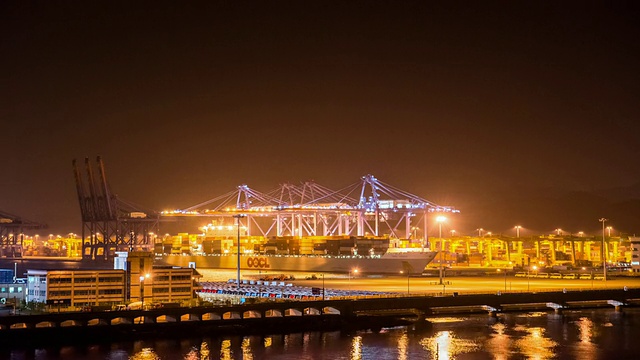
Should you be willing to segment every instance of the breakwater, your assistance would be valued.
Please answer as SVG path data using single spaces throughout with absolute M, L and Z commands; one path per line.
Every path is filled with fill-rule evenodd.
M 528 311 L 545 309 L 559 313 L 565 310 L 599 307 L 611 307 L 620 310 L 627 306 L 637 306 L 640 302 L 640 288 L 526 293 L 453 295 L 449 296 L 386 297 L 382 298 L 345 300 L 267 302 L 230 306 L 178 308 L 163 308 L 151 310 L 134 310 L 93 312 L 53 313 L 38 315 L 20 315 L 0 317 L 0 341 L 10 343 L 27 341 L 31 344 L 66 341 L 71 342 L 104 338 L 158 337 L 204 333 L 211 334 L 269 334 L 299 331 L 354 329 L 368 329 L 377 330 L 383 327 L 410 325 L 421 327 L 428 326 L 424 316 L 484 312 L 491 315 L 509 311 Z

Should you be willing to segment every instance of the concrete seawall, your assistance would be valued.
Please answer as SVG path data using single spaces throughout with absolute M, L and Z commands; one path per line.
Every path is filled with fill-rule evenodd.
M 466 313 L 486 313 L 492 317 L 504 311 L 530 311 L 543 309 L 560 313 L 565 310 L 599 307 L 608 307 L 620 311 L 627 306 L 636 306 L 640 304 L 640 288 L 627 289 L 503 294 L 479 294 L 469 295 L 398 297 L 349 300 L 268 302 L 231 306 L 178 308 L 165 308 L 150 310 L 60 313 L 37 315 L 0 316 L 0 342 L 7 344 L 70 343 L 81 341 L 98 341 L 102 339 L 135 338 L 204 334 L 269 334 L 305 331 L 378 329 L 385 327 L 404 325 L 428 326 L 424 316 L 433 316 Z

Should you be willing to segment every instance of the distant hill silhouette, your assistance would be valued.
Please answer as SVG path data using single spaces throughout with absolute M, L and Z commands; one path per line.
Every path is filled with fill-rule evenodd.
M 617 187 L 599 190 L 595 192 L 600 195 L 609 199 L 617 201 L 625 201 L 631 199 L 640 199 L 640 181 L 632 185 L 624 187 Z
M 480 227 L 496 233 L 503 233 L 509 236 L 515 236 L 514 225 L 522 225 L 531 234 L 547 234 L 559 227 L 567 233 L 576 233 L 583 230 L 588 235 L 600 234 L 601 230 L 600 218 L 604 217 L 610 220 L 605 225 L 614 227 L 614 234 L 640 234 L 640 182 L 631 186 L 606 189 L 591 192 L 581 191 L 569 191 L 554 189 L 537 189 L 518 193 L 497 191 L 479 194 L 470 193 L 460 194 L 458 198 L 465 200 L 464 204 L 453 204 L 461 210 L 461 214 L 454 219 L 452 227 L 464 228 L 469 235 Z

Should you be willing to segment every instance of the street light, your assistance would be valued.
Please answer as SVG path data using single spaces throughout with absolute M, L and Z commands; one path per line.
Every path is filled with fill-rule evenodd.
M 456 232 L 456 230 L 450 230 L 451 236 L 452 237 L 454 237 Z
M 442 235 L 442 224 L 445 220 L 446 222 L 446 217 L 442 216 L 438 216 L 436 219 L 437 223 L 438 221 L 439 229 L 440 253 L 439 280 L 439 284 L 443 286 L 443 261 L 444 249 Z
M 240 219 L 245 217 L 247 215 L 243 214 L 235 214 L 237 215 L 233 215 L 233 218 L 237 219 L 237 286 L 239 289 L 240 285 L 241 277 L 240 273 L 241 263 L 241 255 L 240 248 L 241 250 L 240 235 Z
M 556 228 L 555 230 L 557 234 L 558 235 L 562 235 L 562 232 L 563 230 L 559 228 Z
M 478 232 L 478 237 L 482 237 L 482 233 L 484 230 L 483 228 L 480 228 L 476 229 Z
M 593 268 L 591 268 L 590 271 L 591 286 L 592 290 L 594 286 L 593 273 Z M 586 267 L 582 267 L 582 270 L 585 271 L 586 271 Z
M 507 289 L 507 269 L 505 269 L 504 272 L 504 290 L 506 293 Z M 497 269 L 497 271 L 498 273 L 502 271 L 501 269 Z
M 407 270 L 407 295 L 411 294 L 410 293 L 410 281 L 409 283 L 410 275 L 410 271 Z M 402 274 L 405 272 L 401 270 L 400 273 L 401 274 Z
M 599 221 L 602 222 L 602 249 L 601 254 L 603 269 L 603 273 L 604 281 L 608 280 L 607 279 L 606 258 L 606 254 L 605 233 L 605 222 L 609 220 L 605 218 L 600 218 Z
M 517 225 L 516 227 L 515 225 L 516 233 L 516 237 L 519 238 L 520 236 L 520 229 L 523 227 L 519 225 Z
M 583 237 L 584 236 L 584 232 L 583 231 L 579 231 L 578 234 L 579 237 Z
M 144 310 L 144 283 L 145 279 L 150 277 L 151 276 L 147 273 L 148 274 L 142 275 L 140 277 L 140 291 L 141 305 L 141 309 Z
M 535 265 L 531 266 L 530 266 L 527 271 L 527 291 L 531 290 L 530 289 L 530 271 L 532 268 L 535 272 L 537 270 L 537 266 Z
M 611 237 L 611 234 L 612 226 L 607 226 L 606 228 L 608 232 L 608 237 Z
M 351 283 L 350 285 L 351 277 L 352 277 L 351 274 L 353 273 L 355 277 L 355 274 L 357 274 L 359 270 L 356 268 L 349 270 L 348 280 L 349 282 L 349 290 L 351 290 Z

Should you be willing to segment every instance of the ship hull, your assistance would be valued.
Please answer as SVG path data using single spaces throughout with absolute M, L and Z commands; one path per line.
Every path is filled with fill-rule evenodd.
M 424 269 L 435 257 L 436 252 L 416 252 L 412 253 L 388 253 L 379 257 L 317 256 L 258 255 L 254 256 L 248 255 L 240 255 L 240 268 L 244 270 L 327 272 L 347 273 L 356 270 L 360 273 L 377 274 L 396 274 L 409 272 L 417 274 L 422 273 Z M 237 254 L 229 255 L 165 255 L 156 257 L 157 264 L 187 267 L 222 269 L 237 269 L 238 265 Z

